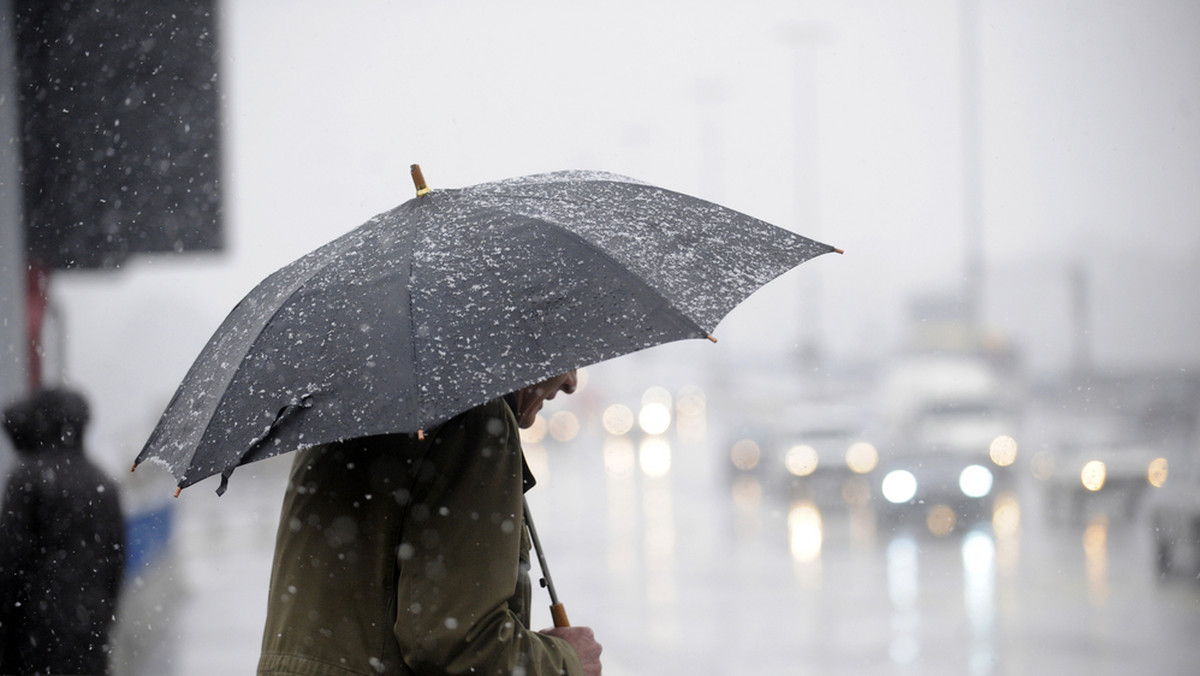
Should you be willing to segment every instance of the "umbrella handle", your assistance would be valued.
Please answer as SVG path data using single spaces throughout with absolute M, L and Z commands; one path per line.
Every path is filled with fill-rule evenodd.
M 550 610 L 553 621 L 554 627 L 569 627 L 570 625 L 563 603 L 555 603 L 550 606 Z

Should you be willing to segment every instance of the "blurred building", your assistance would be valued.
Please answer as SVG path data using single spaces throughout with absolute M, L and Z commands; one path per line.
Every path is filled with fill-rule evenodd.
M 149 252 L 181 253 L 222 248 L 221 128 L 216 0 L 0 0 L 0 404 L 42 384 L 56 384 L 68 376 L 61 361 L 67 340 L 92 340 L 95 336 L 68 336 L 61 322 L 44 322 L 55 314 L 54 279 L 60 275 L 115 274 L 132 255 Z M 118 673 L 156 673 L 131 667 L 155 651 L 149 632 L 138 631 L 159 619 L 154 591 L 170 579 L 170 566 L 162 564 L 172 528 L 171 505 L 145 499 L 123 482 L 127 538 L 126 576 L 139 582 L 125 587 L 115 639 Z M 0 439 L 0 481 L 9 474 L 14 452 Z
M 221 248 L 220 111 L 215 0 L 198 2 L 141 0 L 67 0 L 51 3 L 28 0 L 0 1 L 0 45 L 0 127 L 5 142 L 0 167 L 0 268 L 0 327 L 4 349 L 0 356 L 1 396 L 12 397 L 16 391 L 42 382 L 43 319 L 48 312 L 52 276 L 62 271 L 113 271 L 134 253 L 212 250 Z

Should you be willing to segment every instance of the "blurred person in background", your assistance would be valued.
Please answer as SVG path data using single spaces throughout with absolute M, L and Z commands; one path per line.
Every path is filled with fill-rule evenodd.
M 294 463 L 278 531 L 259 675 L 433 674 L 457 673 L 592 676 L 600 674 L 600 646 L 587 626 L 530 631 L 530 538 L 524 526 L 523 495 L 534 483 L 522 453 L 518 429 L 531 426 L 544 400 L 576 390 L 576 375 L 573 370 L 472 409 L 420 435 L 394 434 L 355 439 L 301 451 Z
M 8 479 L 0 517 L 0 674 L 104 674 L 108 672 L 109 631 L 113 623 L 124 567 L 125 531 L 117 484 L 84 454 L 83 439 L 90 412 L 86 401 L 79 393 L 62 389 L 42 389 L 6 407 L 2 423 L 18 454 L 18 462 Z

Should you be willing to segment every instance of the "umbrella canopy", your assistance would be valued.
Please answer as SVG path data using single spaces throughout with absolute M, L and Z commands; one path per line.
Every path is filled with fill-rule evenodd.
M 361 436 L 422 431 L 475 406 L 560 373 L 670 341 L 705 337 L 731 309 L 764 284 L 805 260 L 836 249 L 701 199 L 609 174 L 569 171 L 522 177 L 453 190 L 419 191 L 419 195 L 271 274 L 234 308 L 193 363 L 134 465 L 155 458 L 167 464 L 181 488 L 218 473 L 223 476 L 219 494 L 236 466 L 300 448 Z

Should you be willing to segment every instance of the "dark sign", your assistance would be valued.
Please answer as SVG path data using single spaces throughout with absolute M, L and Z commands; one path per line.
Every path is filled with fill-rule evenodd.
M 221 188 L 219 154 L 219 99 L 216 0 L 19 0 L 14 3 L 20 89 L 26 240 L 29 259 L 51 268 L 113 267 L 135 252 L 212 250 L 221 248 Z

